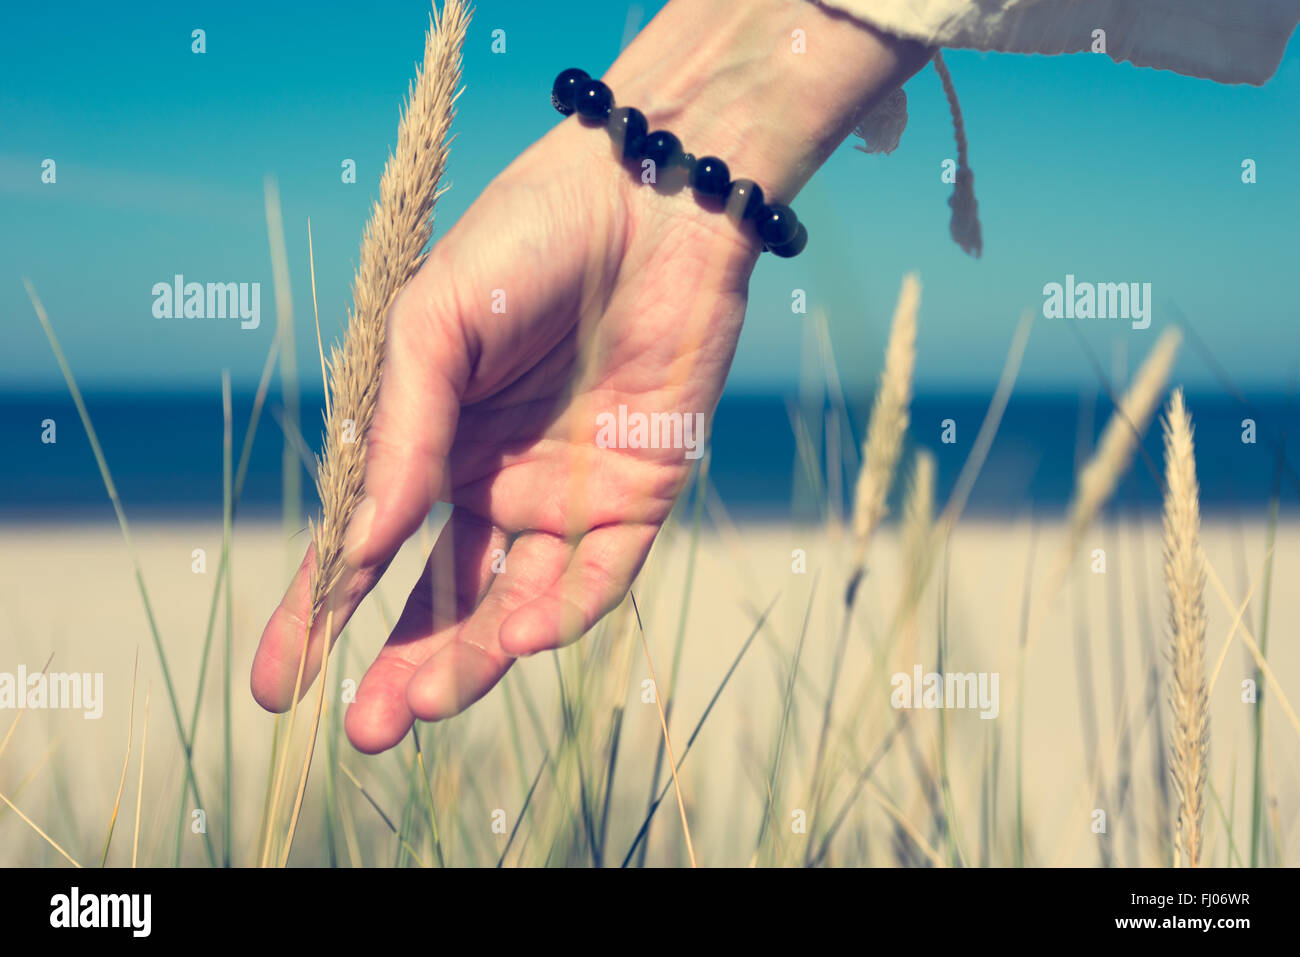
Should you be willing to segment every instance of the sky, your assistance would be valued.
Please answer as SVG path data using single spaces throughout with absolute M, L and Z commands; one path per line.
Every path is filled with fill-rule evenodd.
M 33 280 L 84 389 L 218 389 L 223 368 L 244 388 L 256 383 L 276 325 L 263 191 L 269 173 L 279 184 L 289 255 L 300 371 L 316 370 L 305 225 L 311 217 L 322 326 L 328 339 L 342 330 L 361 236 L 415 62 L 421 57 L 428 5 L 420 2 L 222 3 L 6 4 L 0 30 L 0 391 L 62 389 L 60 374 L 21 283 Z M 985 243 L 982 259 L 969 258 L 950 240 L 942 161 L 955 156 L 951 120 L 937 75 L 928 67 L 907 83 L 910 124 L 894 154 L 868 156 L 843 144 L 794 203 L 812 238 L 797 260 L 761 257 L 729 389 L 785 391 L 797 384 L 811 319 L 791 312 L 792 290 L 804 289 L 810 312 L 824 310 L 845 384 L 867 387 L 880 368 L 882 345 L 903 274 L 916 270 L 923 285 L 917 371 L 919 390 L 992 390 L 1021 313 L 1038 313 L 1021 376 L 1022 388 L 1074 391 L 1096 378 L 1067 320 L 1042 318 L 1045 283 L 1077 281 L 1151 283 L 1152 323 L 1145 331 L 1107 320 L 1074 321 L 1107 370 L 1133 369 L 1164 327 L 1185 316 L 1226 374 L 1245 389 L 1287 390 L 1300 358 L 1296 273 L 1300 211 L 1300 48 L 1293 37 L 1278 73 L 1263 88 L 1222 85 L 1082 54 L 1060 57 L 946 52 L 965 118 Z M 661 3 L 479 0 L 465 46 L 464 83 L 445 194 L 437 208 L 435 240 L 518 153 L 558 122 L 547 98 L 554 74 L 575 64 L 598 76 Z M 180 273 L 197 281 L 261 282 L 263 324 L 189 323 L 154 316 L 152 287 Z M 1174 377 L 1194 388 L 1212 385 L 1211 367 L 1195 350 L 1184 349 Z M 206 54 L 190 52 L 195 28 L 206 30 Z M 356 160 L 356 184 L 340 181 L 344 159 Z M 1257 182 L 1242 183 L 1244 159 L 1255 160 Z M 40 180 L 46 158 L 56 160 L 56 182 Z M 492 53 L 494 30 L 505 30 L 505 53 Z

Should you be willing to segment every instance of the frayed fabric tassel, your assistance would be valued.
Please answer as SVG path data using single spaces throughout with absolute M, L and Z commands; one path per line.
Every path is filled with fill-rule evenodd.
M 940 78 L 952 113 L 958 156 L 958 163 L 954 191 L 948 202 L 952 210 L 950 230 L 953 239 L 967 254 L 979 258 L 982 251 L 982 232 L 978 214 L 978 205 L 974 191 L 974 175 L 968 164 L 967 147 L 963 118 L 952 79 L 940 52 L 936 51 L 933 61 Z
M 853 133 L 864 141 L 862 146 L 854 145 L 854 149 L 868 154 L 891 153 L 897 148 L 908 120 L 906 93 L 901 88 L 894 91 L 877 107 L 864 116 Z

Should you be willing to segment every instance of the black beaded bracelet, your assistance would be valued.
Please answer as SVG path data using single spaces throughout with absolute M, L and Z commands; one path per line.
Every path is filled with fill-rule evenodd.
M 694 192 L 702 199 L 722 203 L 730 215 L 741 221 L 753 221 L 764 250 L 785 258 L 796 256 L 807 244 L 807 230 L 787 205 L 765 203 L 762 189 L 753 181 L 745 179 L 732 180 L 726 163 L 717 157 L 707 156 L 697 159 L 684 151 L 680 140 L 669 131 L 650 131 L 645 115 L 633 107 L 616 107 L 612 92 L 607 85 L 576 67 L 561 72 L 554 81 L 550 99 L 556 110 L 566 116 L 576 113 L 585 120 L 605 124 L 625 160 L 651 160 L 658 169 L 685 168 Z

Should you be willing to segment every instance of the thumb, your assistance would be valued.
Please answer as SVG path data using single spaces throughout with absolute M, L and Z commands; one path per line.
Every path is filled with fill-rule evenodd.
M 384 366 L 375 412 L 366 440 L 365 497 L 356 510 L 345 539 L 344 558 L 355 569 L 369 568 L 390 561 L 405 540 L 418 529 L 442 491 L 449 451 L 456 432 L 461 400 L 469 374 L 467 347 L 450 290 L 450 271 L 437 267 L 433 256 L 397 297 L 389 311 Z

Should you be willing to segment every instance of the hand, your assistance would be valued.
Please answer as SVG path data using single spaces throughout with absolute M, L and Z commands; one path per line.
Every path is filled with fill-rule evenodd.
M 696 203 L 687 190 L 675 196 L 647 186 L 617 159 L 610 137 L 571 117 L 538 141 L 497 177 L 442 240 L 391 309 L 384 376 L 367 449 L 366 496 L 350 527 L 345 555 L 350 569 L 333 593 L 332 640 L 439 499 L 455 506 L 388 641 L 362 680 L 345 722 L 350 741 L 362 751 L 377 752 L 398 744 L 416 719 L 435 720 L 455 715 L 488 691 L 518 657 L 575 641 L 623 599 L 694 464 L 683 448 L 625 449 L 597 445 L 598 415 L 619 411 L 712 416 L 736 347 L 758 245 L 748 229 Z M 867 96 L 856 96 L 832 118 L 811 112 L 804 132 L 778 122 L 770 139 L 749 110 L 706 128 L 701 100 L 723 110 L 756 89 L 787 97 L 789 86 L 764 73 L 745 84 L 743 71 L 721 68 L 717 51 L 699 52 L 724 79 L 691 85 L 693 99 L 674 103 L 673 84 L 687 90 L 683 75 L 657 76 L 685 11 L 679 2 L 668 6 L 605 77 L 620 101 L 642 107 L 656 128 L 672 128 L 697 155 L 751 155 L 744 173 L 786 202 L 853 124 Z M 253 696 L 270 711 L 291 705 L 309 607 L 310 550 L 262 637 L 252 671 Z M 810 6 L 762 0 L 754 8 L 824 18 L 825 36 L 868 40 L 880 57 L 868 74 L 876 86 L 895 86 L 901 62 L 879 35 Z M 327 624 L 323 613 L 313 626 L 302 683 L 304 692 L 319 671 Z M 718 7 L 716 30 L 751 30 L 755 22 Z M 775 16 L 769 25 L 778 39 L 789 33 Z M 745 54 L 751 73 L 762 57 Z
M 596 444 L 598 414 L 628 410 L 713 414 L 739 333 L 757 245 L 724 217 L 644 188 L 613 159 L 610 137 L 575 120 L 559 125 L 501 174 L 441 242 L 391 309 L 385 373 L 367 451 L 366 499 L 350 531 L 346 558 L 354 571 L 340 588 L 333 621 L 337 631 L 438 498 L 455 506 L 387 644 L 363 679 L 345 722 L 350 739 L 363 751 L 380 751 L 400 741 L 416 716 L 429 721 L 457 713 L 493 687 L 517 656 L 556 647 L 580 636 L 624 597 L 693 465 L 682 449 L 604 449 Z M 252 674 L 254 694 L 264 706 L 282 710 L 292 697 L 307 610 L 308 558 L 264 634 Z M 315 676 L 325 624 L 319 620 L 304 684 Z

